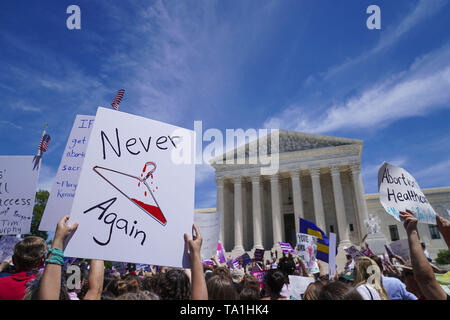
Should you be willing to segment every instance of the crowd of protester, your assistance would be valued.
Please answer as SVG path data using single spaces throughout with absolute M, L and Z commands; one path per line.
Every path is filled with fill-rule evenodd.
M 449 300 L 449 296 L 436 280 L 435 274 L 436 270 L 427 257 L 418 237 L 417 228 L 418 220 L 410 210 L 400 213 L 407 234 L 411 258 L 406 262 L 401 256 L 395 255 L 384 261 L 377 255 L 357 257 L 354 261 L 350 255 L 343 271 L 331 277 L 325 271 L 324 263 L 319 261 L 320 272 L 311 275 L 301 258 L 291 255 L 284 255 L 278 259 L 274 254 L 271 260 L 254 261 L 243 266 L 241 259 L 237 268 L 228 263 L 220 264 L 214 259 L 214 265 L 203 265 L 200 253 L 202 237 L 197 227 L 193 226 L 192 238 L 185 233 L 184 237 L 189 249 L 191 268 L 185 269 L 151 266 L 147 269 L 136 270 L 135 265 L 131 264 L 124 270 L 106 268 L 103 260 L 79 260 L 75 263 L 81 271 L 80 282 L 76 285 L 70 285 L 70 273 L 64 260 L 63 250 L 67 237 L 77 229 L 77 224 L 70 226 L 66 224 L 68 217 L 61 219 L 57 226 L 51 249 L 47 249 L 47 243 L 41 238 L 29 235 L 15 245 L 12 258 L 1 263 L 0 268 L 0 300 L 177 300 L 295 300 L 289 281 L 289 275 L 314 278 L 300 298 L 304 300 Z M 450 221 L 437 215 L 437 228 L 450 248 Z M 252 274 L 252 270 L 266 270 L 262 282 Z

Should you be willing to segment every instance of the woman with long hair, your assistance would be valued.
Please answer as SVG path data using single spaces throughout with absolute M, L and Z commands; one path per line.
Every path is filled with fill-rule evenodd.
M 368 257 L 359 257 L 356 261 L 354 271 L 355 282 L 355 286 L 357 290 L 365 300 L 389 300 L 389 297 L 385 289 L 382 284 L 380 267 L 379 269 L 377 263 Z

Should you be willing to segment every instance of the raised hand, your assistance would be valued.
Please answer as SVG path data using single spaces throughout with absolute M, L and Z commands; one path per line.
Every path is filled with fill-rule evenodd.
M 64 216 L 64 217 L 60 219 L 57 225 L 54 238 L 53 240 L 52 247 L 58 247 L 59 249 L 63 249 L 65 241 L 69 236 L 72 233 L 77 229 L 78 225 L 78 223 L 74 223 L 71 227 L 65 223 L 69 220 L 69 216 Z
M 189 247 L 190 254 L 200 254 L 200 251 L 202 243 L 202 237 L 199 231 L 199 230 L 195 224 L 193 224 L 192 240 L 185 232 L 184 237 L 185 241 L 188 243 Z
M 400 218 L 403 222 L 406 231 L 409 235 L 412 232 L 417 230 L 417 226 L 418 220 L 415 216 L 413 212 L 409 210 L 406 210 L 406 212 L 400 211 Z

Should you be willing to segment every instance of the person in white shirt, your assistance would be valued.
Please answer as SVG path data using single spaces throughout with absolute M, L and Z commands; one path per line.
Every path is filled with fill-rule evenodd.
M 381 276 L 381 271 L 376 262 L 368 257 L 358 257 L 355 263 L 354 275 L 355 277 L 355 286 L 357 290 L 365 300 L 389 300 L 389 297 L 382 283 Z
M 276 261 L 276 257 L 273 257 L 271 268 L 273 269 L 277 269 L 278 265 Z
M 353 271 L 355 265 L 354 260 L 353 260 L 351 255 L 347 254 L 346 256 L 347 260 L 346 264 L 344 268 L 345 272 L 349 272 Z

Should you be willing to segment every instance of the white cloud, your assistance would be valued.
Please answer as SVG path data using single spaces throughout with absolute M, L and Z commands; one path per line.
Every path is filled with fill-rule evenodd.
M 10 126 L 16 129 L 21 130 L 23 129 L 23 127 L 16 124 L 12 122 L 4 120 L 0 120 L 0 124 L 3 126 Z
M 424 115 L 440 108 L 450 108 L 450 46 L 446 45 L 441 49 L 426 55 L 416 60 L 409 69 L 371 86 L 359 94 L 352 97 L 344 102 L 333 105 L 326 110 L 325 114 L 313 119 L 303 116 L 308 110 L 307 106 L 293 105 L 287 108 L 281 115 L 270 118 L 265 123 L 266 127 L 277 125 L 283 129 L 291 129 L 315 133 L 319 133 L 341 130 L 348 130 L 366 128 L 379 128 L 387 126 L 399 119 Z
M 349 58 L 343 63 L 333 66 L 321 75 L 324 79 L 328 80 L 343 72 L 348 70 L 357 65 L 366 61 L 384 49 L 388 48 L 393 45 L 401 39 L 401 37 L 417 25 L 438 12 L 447 4 L 447 0 L 419 0 L 414 8 L 407 14 L 404 17 L 401 21 L 392 28 L 387 27 L 386 31 L 382 26 L 383 32 L 380 40 L 375 47 L 368 51 L 364 52 L 360 56 Z M 312 77 L 308 77 L 307 83 L 311 81 Z M 383 9 L 382 11 L 382 22 L 383 20 Z

